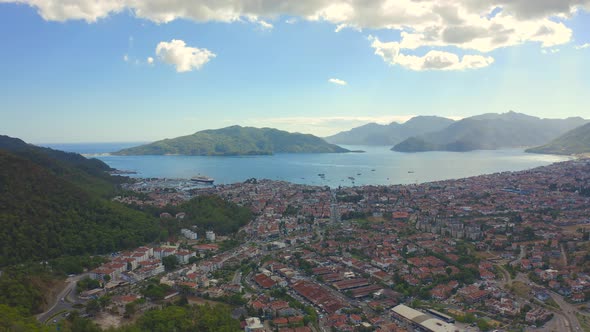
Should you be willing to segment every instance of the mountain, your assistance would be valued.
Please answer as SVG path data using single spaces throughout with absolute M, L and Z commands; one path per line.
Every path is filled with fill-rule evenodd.
M 350 151 L 329 143 L 318 137 L 308 134 L 292 133 L 270 128 L 260 128 L 232 126 L 220 129 L 201 131 L 191 135 L 170 139 L 166 139 L 152 143 L 122 150 L 114 153 L 116 155 L 162 155 L 166 154 L 219 156 L 238 155 L 263 155 L 277 153 L 337 153 Z
M 17 138 L 13 138 L 8 136 L 0 135 L 0 151 L 4 150 L 14 155 L 28 160 L 44 168 L 57 176 L 74 184 L 82 186 L 86 189 L 105 196 L 112 194 L 116 184 L 121 182 L 123 178 L 110 176 L 107 172 L 114 170 L 105 163 L 97 159 L 88 159 L 78 154 L 51 149 L 28 144 Z
M 329 143 L 351 145 L 394 145 L 410 137 L 424 134 L 444 129 L 455 122 L 449 119 L 435 116 L 417 116 L 402 124 L 395 122 L 385 125 L 371 123 L 342 132 L 325 138 Z
M 413 137 L 406 140 L 394 146 L 392 150 L 400 152 L 448 151 L 494 150 L 500 148 L 509 148 L 542 145 L 572 129 L 584 124 L 588 121 L 578 117 L 563 119 L 544 119 L 510 111 L 502 114 L 489 113 L 468 118 L 458 121 L 439 131 Z
M 105 164 L 97 160 L 87 159 L 82 156 L 27 144 L 20 140 L 0 135 L 0 267 L 24 262 L 45 260 L 67 255 L 74 255 L 108 253 L 119 249 L 132 247 L 155 239 L 159 234 L 158 222 L 154 217 L 108 200 L 116 191 L 117 184 L 122 181 L 120 177 L 112 177 L 105 172 L 111 169 Z
M 568 132 L 545 145 L 527 150 L 525 152 L 534 153 L 566 155 L 583 154 L 590 153 L 590 123 L 587 123 Z

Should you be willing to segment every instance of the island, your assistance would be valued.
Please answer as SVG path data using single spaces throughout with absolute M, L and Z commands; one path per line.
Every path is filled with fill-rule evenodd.
M 165 139 L 148 144 L 121 150 L 113 153 L 113 155 L 189 155 L 212 156 L 259 155 L 269 155 L 277 153 L 342 153 L 351 151 L 327 142 L 316 136 L 308 134 L 292 133 L 271 128 L 264 128 L 244 127 L 236 125 L 220 129 L 200 131 L 190 135 L 169 139 Z

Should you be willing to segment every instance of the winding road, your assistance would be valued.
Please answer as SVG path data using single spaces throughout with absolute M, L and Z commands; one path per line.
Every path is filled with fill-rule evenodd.
M 45 323 L 51 318 L 61 311 L 66 311 L 74 309 L 73 305 L 78 303 L 82 303 L 75 294 L 75 288 L 77 284 L 77 281 L 89 275 L 87 273 L 79 275 L 73 277 L 69 277 L 66 281 L 66 285 L 62 291 L 57 295 L 52 306 L 46 311 L 42 313 L 37 315 L 36 317 L 41 323 Z

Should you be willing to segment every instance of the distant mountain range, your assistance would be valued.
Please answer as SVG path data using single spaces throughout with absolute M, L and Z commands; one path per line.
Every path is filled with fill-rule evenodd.
M 433 116 L 417 116 L 402 124 L 395 122 L 385 125 L 375 123 L 371 123 L 342 132 L 325 138 L 329 143 L 351 145 L 380 145 L 393 146 L 411 137 L 441 130 L 454 123 L 453 120 L 441 117 Z
M 203 130 L 191 135 L 157 141 L 152 143 L 121 150 L 112 154 L 119 155 L 194 155 L 217 156 L 246 155 L 265 155 L 277 153 L 341 153 L 350 151 L 333 144 L 328 143 L 322 139 L 313 135 L 288 132 L 270 128 L 259 128 L 235 126 L 214 130 Z
M 526 150 L 526 152 L 534 153 L 551 154 L 566 155 L 585 154 L 590 153 L 590 123 L 587 123 L 568 132 L 545 145 L 538 147 Z
M 395 145 L 392 150 L 400 152 L 450 151 L 491 150 L 501 148 L 525 147 L 544 145 L 570 130 L 589 122 L 579 117 L 563 119 L 544 119 L 510 111 L 502 114 L 491 113 L 467 118 L 453 123 L 441 130 L 411 137 Z

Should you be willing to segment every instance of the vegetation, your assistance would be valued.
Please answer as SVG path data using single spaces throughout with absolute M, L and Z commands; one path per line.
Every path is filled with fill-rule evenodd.
M 162 259 L 162 263 L 164 266 L 166 271 L 171 271 L 175 269 L 179 264 L 178 258 L 174 255 L 170 255 L 168 256 L 167 256 Z
M 56 281 L 54 276 L 43 269 L 42 265 L 31 266 L 27 265 L 4 268 L 0 279 L 0 304 L 5 304 L 19 309 L 19 312 L 24 312 L 30 314 L 41 313 L 46 303 L 45 297 L 50 289 L 55 285 Z
M 183 204 L 177 207 L 178 211 L 183 211 L 187 214 L 183 222 L 188 225 L 194 225 L 203 230 L 212 230 L 219 234 L 229 234 L 237 232 L 239 228 L 245 225 L 252 219 L 252 215 L 249 209 L 242 207 L 230 202 L 228 202 L 217 196 L 198 196 Z
M 287 132 L 269 128 L 258 128 L 235 126 L 214 130 L 204 130 L 191 135 L 162 140 L 149 144 L 122 150 L 114 153 L 120 155 L 157 155 L 170 154 L 193 155 L 216 155 L 220 156 L 237 155 L 263 155 L 277 153 L 326 153 L 349 152 L 348 150 L 326 142 L 322 139 L 313 135 Z
M 136 327 L 143 331 L 182 331 L 228 331 L 240 331 L 240 326 L 238 321 L 231 318 L 231 313 L 228 307 L 203 305 L 190 307 L 170 306 L 160 310 L 155 310 L 149 311 L 137 321 Z
M 546 145 L 526 150 L 526 152 L 533 153 L 568 155 L 577 154 L 590 153 L 590 123 L 574 129 L 557 138 Z
M 0 304 L 0 331 L 25 331 L 30 332 L 45 331 L 49 331 L 49 328 L 43 326 L 33 317 L 29 316 L 25 310 L 17 308 L 12 307 L 4 304 Z
M 27 159 L 0 149 L 0 221 L 3 226 L 0 230 L 0 267 L 28 261 L 46 260 L 68 255 L 107 253 L 119 249 L 132 247 L 155 239 L 158 234 L 158 225 L 156 220 L 142 213 L 105 199 L 95 190 L 88 190 L 97 183 L 115 190 L 115 183 L 108 183 L 105 178 L 93 175 L 94 171 L 85 173 L 74 164 L 69 164 L 52 158 L 30 147 L 27 153 L 18 152 L 31 158 Z M 88 179 L 88 184 L 78 183 L 83 179 Z M 100 189 L 101 194 L 107 194 L 106 190 Z
M 104 257 L 100 256 L 95 256 L 84 255 L 80 256 L 63 256 L 49 261 L 49 265 L 51 266 L 52 270 L 59 273 L 63 273 L 68 275 L 73 274 L 78 274 L 83 273 L 85 269 L 90 270 L 95 268 L 99 266 L 107 261 Z
M 100 287 L 100 283 L 98 280 L 89 278 L 90 277 L 85 277 L 77 282 L 77 291 L 80 292 L 93 289 L 98 288 Z
M 157 280 L 153 279 L 151 280 L 150 280 L 148 284 L 142 291 L 142 295 L 146 297 L 147 298 L 154 300 L 160 300 L 164 298 L 167 292 L 169 292 L 172 288 L 169 286 L 165 284 L 160 284 Z

